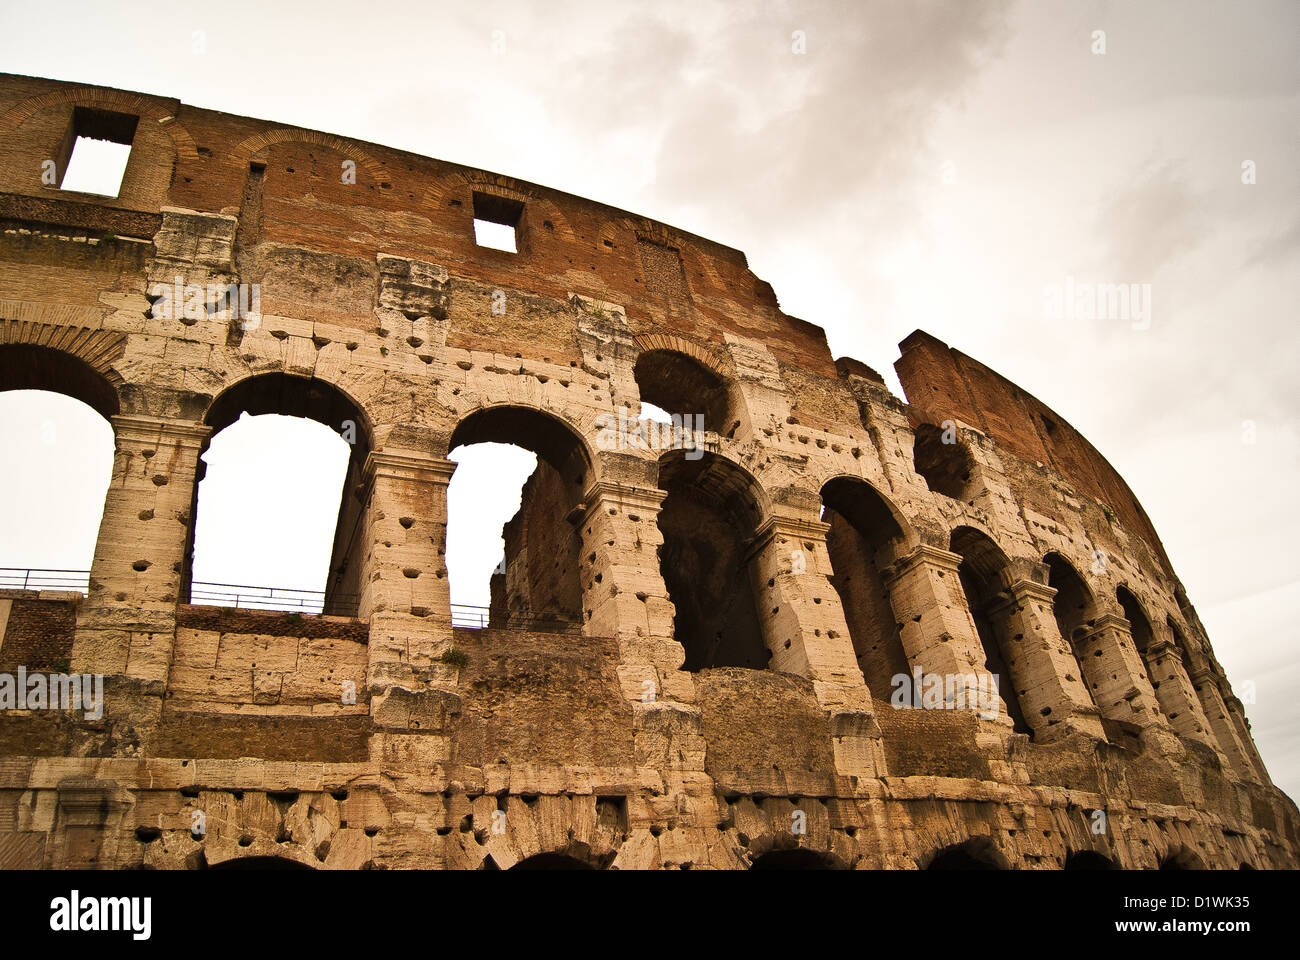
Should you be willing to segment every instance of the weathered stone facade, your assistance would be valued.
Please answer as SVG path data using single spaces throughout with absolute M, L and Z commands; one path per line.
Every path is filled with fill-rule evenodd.
M 0 387 L 53 389 L 83 399 L 113 423 L 117 451 L 86 595 L 8 591 L 0 601 L 0 667 L 105 674 L 104 717 L 40 709 L 0 714 L 0 866 L 197 867 L 273 858 L 316 867 L 508 868 L 517 864 L 739 869 L 759 865 L 914 868 L 963 862 L 1034 869 L 1083 864 L 1296 867 L 1297 807 L 1269 782 L 1238 701 L 1148 519 L 1121 478 L 1062 418 L 987 368 L 919 331 L 902 343 L 903 403 L 861 362 L 832 359 L 822 329 L 785 315 L 740 252 L 593 202 L 479 170 L 117 90 L 0 76 Z M 355 439 L 327 587 L 343 617 L 245 611 L 187 603 L 200 456 L 210 437 L 245 412 L 310 416 Z M 515 442 L 540 458 L 507 536 L 507 569 L 494 581 L 492 623 L 480 631 L 453 627 L 444 554 L 451 449 L 480 441 Z M 118 198 L 73 194 L 41 178 L 64 165 L 76 133 L 128 129 L 133 147 Z M 981 683 L 997 675 L 996 709 L 897 709 L 889 702 L 898 674 Z M 705 419 L 682 450 L 611 441 L 610 422 L 644 402 Z M 259 321 L 231 317 L 209 291 L 256 283 Z M 475 245 L 474 218 L 515 226 L 516 254 Z M 156 307 L 178 285 L 206 291 L 190 316 Z

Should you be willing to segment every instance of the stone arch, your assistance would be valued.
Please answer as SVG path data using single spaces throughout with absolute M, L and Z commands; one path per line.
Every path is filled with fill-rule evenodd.
M 15 129 L 37 114 L 56 106 L 98 107 L 137 115 L 155 121 L 172 140 L 178 159 L 197 160 L 199 156 L 196 144 L 189 132 L 175 115 L 180 103 L 175 100 L 167 101 L 165 106 L 155 98 L 120 90 L 89 87 L 73 87 L 53 91 L 31 97 L 9 108 L 0 118 L 0 125 Z
M 830 854 L 806 848 L 794 848 L 792 849 L 774 849 L 752 858 L 749 870 L 832 870 L 841 868 Z
M 66 395 L 85 403 L 107 419 L 121 412 L 120 392 L 124 382 L 114 365 L 125 353 L 126 340 L 123 334 L 20 320 L 0 319 L 0 390 L 46 390 Z
M 1138 655 L 1138 661 L 1148 682 L 1153 682 L 1151 667 L 1148 662 L 1155 639 L 1152 623 L 1143 605 L 1126 585 L 1116 587 L 1115 598 L 1130 626 L 1130 630 Z
M 207 470 L 202 457 L 212 438 L 247 414 L 253 416 L 273 414 L 312 420 L 339 434 L 350 448 L 325 588 L 324 612 L 339 615 L 354 615 L 362 585 L 359 579 L 366 549 L 358 532 L 365 509 L 363 497 L 366 460 L 374 445 L 371 421 L 361 404 L 341 388 L 325 380 L 276 372 L 250 376 L 232 383 L 212 400 L 203 416 L 203 423 L 213 429 L 201 450 L 196 476 L 180 596 L 187 601 L 191 597 L 194 556 L 194 534 L 198 523 L 199 485 Z
M 932 424 L 922 423 L 914 429 L 913 460 L 914 468 L 931 491 L 956 500 L 967 500 L 970 496 L 976 464 L 969 446 L 956 435 L 956 428 L 952 427 L 953 439 L 949 442 L 948 431 Z
M 670 599 L 675 606 L 674 635 L 687 651 L 684 666 L 688 671 L 721 666 L 763 668 L 772 654 L 766 645 L 755 586 L 751 543 L 764 520 L 771 514 L 770 501 L 756 478 L 741 466 L 717 454 L 695 451 L 672 450 L 660 457 L 658 486 L 667 492 L 657 520 L 664 541 L 660 551 L 660 567 Z
M 1096 617 L 1096 601 L 1091 587 L 1070 561 L 1059 553 L 1050 552 L 1042 559 L 1048 570 L 1048 585 L 1057 591 L 1053 604 L 1053 609 L 1061 634 L 1074 649 L 1078 639 Z
M 932 852 L 919 863 L 920 868 L 927 870 L 1004 870 L 1011 869 L 1011 864 L 990 837 L 974 837 L 965 841 L 944 847 Z
M 508 869 L 523 871 L 532 870 L 570 870 L 587 871 L 600 869 L 582 859 L 565 853 L 553 852 L 543 852 L 524 858 Z
M 1119 866 L 1113 859 L 1095 851 L 1087 850 L 1069 852 L 1063 863 L 1063 870 L 1095 871 L 1118 870 Z
M 117 386 L 79 356 L 56 348 L 21 343 L 0 345 L 0 392 L 14 390 L 41 390 L 62 394 L 82 402 L 108 420 L 120 412 L 120 401 Z
M 826 481 L 820 492 L 823 505 L 822 520 L 828 524 L 827 545 L 832 567 L 831 584 L 839 595 L 856 658 L 874 698 L 888 701 L 892 688 L 892 677 L 911 672 L 886 584 L 886 574 L 893 563 L 919 542 L 919 536 L 894 505 L 867 481 L 852 476 L 836 476 Z
M 388 182 L 387 168 L 384 164 L 368 154 L 356 143 L 334 135 L 294 128 L 280 128 L 266 131 L 247 138 L 231 148 L 229 155 L 245 168 L 250 160 L 270 146 L 285 143 L 299 143 L 324 147 L 335 151 L 347 158 L 355 158 L 358 166 L 365 170 L 374 182 L 378 185 Z
M 500 404 L 480 408 L 463 416 L 451 433 L 448 452 L 479 443 L 511 444 L 534 453 L 538 464 L 523 486 L 519 511 L 504 527 L 505 565 L 490 580 L 489 626 L 537 626 L 541 622 L 567 624 L 582 621 L 581 534 L 575 525 L 586 491 L 597 474 L 597 465 L 585 437 L 568 421 L 538 408 L 511 404 Z
M 1007 600 L 1005 589 L 1011 577 L 1009 558 L 988 535 L 970 526 L 961 526 L 953 529 L 948 550 L 962 557 L 957 572 L 977 634 L 985 654 L 987 671 L 997 679 L 997 688 L 1016 732 L 1032 734 L 1033 730 L 1026 717 L 1020 701 L 1021 690 L 1030 682 L 1018 660 L 1018 652 L 1011 636 L 1006 618 L 994 616 L 991 610 Z
M 1164 855 L 1159 858 L 1157 869 L 1163 871 L 1200 870 L 1205 870 L 1206 866 L 1202 857 L 1194 851 L 1185 846 L 1177 846 L 1169 849 Z
M 258 856 L 234 857 L 215 863 L 209 863 L 207 869 L 221 871 L 239 871 L 248 870 L 271 871 L 311 871 L 317 868 L 285 856 L 256 855 Z
M 638 387 L 641 400 L 652 404 L 675 416 L 690 417 L 685 422 L 692 427 L 730 436 L 740 422 L 735 415 L 736 402 L 730 379 L 719 372 L 719 365 L 704 351 L 698 348 L 689 351 L 677 349 L 677 346 L 657 345 L 644 347 L 638 355 L 633 368 L 633 375 Z M 669 335 L 652 335 L 638 339 L 653 344 L 663 344 L 682 340 Z

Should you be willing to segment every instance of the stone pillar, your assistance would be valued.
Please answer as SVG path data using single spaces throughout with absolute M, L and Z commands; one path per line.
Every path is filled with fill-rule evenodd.
M 771 669 L 811 678 L 818 701 L 830 719 L 838 769 L 845 773 L 870 776 L 884 775 L 884 760 L 872 700 L 856 658 L 839 595 L 828 579 L 832 570 L 826 538 L 830 525 L 821 521 L 773 515 L 760 526 L 750 548 L 747 563 L 766 643 L 772 654 Z
M 1161 711 L 1177 734 L 1185 738 L 1203 743 L 1221 754 L 1221 760 L 1227 762 L 1211 733 L 1209 723 L 1182 661 L 1182 656 L 1166 624 L 1153 624 L 1153 640 L 1145 654 L 1147 674 L 1154 689 Z
M 1222 685 L 1220 691 L 1223 697 L 1229 718 L 1241 744 L 1257 781 L 1266 785 L 1273 785 L 1254 742 L 1242 703 L 1232 692 L 1226 678 L 1222 678 Z M 1225 693 L 1223 687 L 1227 688 Z
M 176 610 L 184 571 L 195 493 L 197 460 L 211 428 L 198 423 L 135 415 L 112 416 L 116 438 L 113 470 L 90 573 L 88 599 L 79 607 L 71 671 L 123 675 L 137 680 L 166 685 L 175 637 Z
M 958 574 L 960 555 L 922 543 L 909 555 L 897 561 L 886 577 L 886 584 L 892 609 L 899 625 L 903 647 L 914 673 L 944 678 L 945 684 L 960 682 L 956 678 L 967 678 L 965 700 L 968 709 L 979 709 L 979 688 L 990 690 L 994 682 L 986 667 L 986 657 L 963 593 Z M 999 693 L 997 722 L 1010 728 L 1012 723 Z
M 659 549 L 663 542 L 657 519 L 666 493 L 662 489 L 623 482 L 597 481 L 584 494 L 585 511 L 580 529 L 583 632 L 586 636 L 617 638 L 621 650 L 619 674 L 625 696 L 634 703 L 661 700 L 694 702 L 694 690 L 688 674 L 680 672 L 686 652 L 673 637 L 674 607 L 668 596 L 659 565 Z
M 450 730 L 459 707 L 457 668 L 439 659 L 452 645 L 449 581 L 445 563 L 447 487 L 457 464 L 436 456 L 404 450 L 370 453 L 365 464 L 366 506 L 361 532 L 365 545 L 358 616 L 370 622 L 367 685 L 376 732 L 370 743 L 371 758 L 378 762 L 441 763 L 450 759 Z
M 413 664 L 427 666 L 440 651 L 434 649 L 440 639 L 449 639 L 451 625 L 449 581 L 445 563 L 447 486 L 457 464 L 441 458 L 406 452 L 371 452 L 364 468 L 367 504 L 360 534 L 366 543 L 358 615 L 371 623 L 368 682 L 372 689 L 384 687 L 387 671 L 397 670 L 397 676 L 406 676 Z
M 1036 741 L 1048 742 L 1077 732 L 1105 740 L 1098 710 L 1083 681 L 1080 668 L 1069 645 L 1060 633 L 1053 612 L 1055 589 L 1032 580 L 1019 579 L 1008 588 L 1006 598 L 988 608 L 988 615 L 997 633 L 1009 639 L 1009 650 L 1004 654 L 1026 720 L 1032 727 Z
M 1127 619 L 1107 612 L 1092 620 L 1090 630 L 1076 641 L 1075 647 L 1088 688 L 1104 718 L 1140 727 L 1144 742 L 1161 753 L 1178 754 L 1183 750 L 1159 709 L 1155 693 L 1147 677 Z
M 1220 690 L 1218 679 L 1210 669 L 1206 668 L 1191 674 L 1190 681 L 1209 725 L 1215 736 L 1220 751 L 1225 755 L 1230 766 L 1238 775 L 1249 780 L 1258 780 L 1258 773 L 1252 761 L 1250 753 L 1241 741 L 1237 726 L 1233 722 L 1229 709 Z

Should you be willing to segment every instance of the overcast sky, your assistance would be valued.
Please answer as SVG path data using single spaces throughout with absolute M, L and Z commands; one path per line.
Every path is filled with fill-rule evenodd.
M 835 356 L 852 355 L 880 371 L 894 387 L 898 340 L 921 327 L 1024 386 L 1080 429 L 1128 480 L 1150 514 L 1235 686 L 1257 689 L 1248 713 L 1272 777 L 1293 796 L 1300 795 L 1300 659 L 1294 639 L 1300 584 L 1293 491 L 1297 474 L 1297 309 L 1300 292 L 1300 3 L 1169 2 L 715 3 L 605 3 L 220 4 L 16 4 L 0 8 L 0 64 L 4 70 L 167 95 L 197 106 L 322 130 L 510 174 L 644 214 L 745 250 L 756 274 L 772 283 L 786 312 L 825 327 Z M 213 442 L 200 512 L 199 578 L 305 586 L 323 576 L 344 455 L 338 439 L 305 425 L 291 439 L 271 420 L 240 423 Z M 0 564 L 87 567 L 109 458 L 107 428 L 55 401 L 11 394 L 0 399 L 0 447 L 24 469 L 0 476 Z M 452 581 L 457 600 L 480 603 L 530 459 L 466 455 L 453 483 Z M 1073 282 L 1150 284 L 1150 321 L 1058 319 L 1044 305 L 1045 289 Z M 77 514 L 66 499 L 78 483 L 87 491 Z

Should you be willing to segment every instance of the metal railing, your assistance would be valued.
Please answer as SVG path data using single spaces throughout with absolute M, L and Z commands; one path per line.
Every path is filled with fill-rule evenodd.
M 580 622 L 575 618 L 553 613 L 547 613 L 507 611 L 501 622 L 495 625 L 502 629 L 550 633 L 580 633 Z M 494 625 L 491 621 L 490 608 L 482 606 L 451 603 L 452 626 L 461 628 L 484 629 Z
M 474 629 L 483 629 L 489 626 L 489 607 L 482 606 L 452 603 L 451 608 L 452 626 Z
M 358 597 L 349 595 L 334 595 L 327 598 L 324 591 L 193 581 L 191 586 L 189 603 L 199 605 L 222 606 L 251 609 L 287 611 L 315 615 L 356 616 Z
M 310 615 L 357 616 L 358 597 L 351 595 L 326 596 L 322 591 L 252 585 L 194 581 L 191 585 L 189 604 L 260 610 L 297 612 Z M 0 589 L 38 591 L 44 590 L 88 593 L 89 571 L 33 568 L 0 568 Z M 576 632 L 581 628 L 578 620 L 558 614 L 509 612 L 501 626 L 506 629 L 564 633 Z M 473 629 L 487 629 L 490 624 L 490 607 L 451 603 L 452 626 Z
M 68 570 L 37 568 L 0 568 L 0 589 L 39 591 L 43 590 L 80 592 L 84 595 L 88 592 L 89 570 Z

